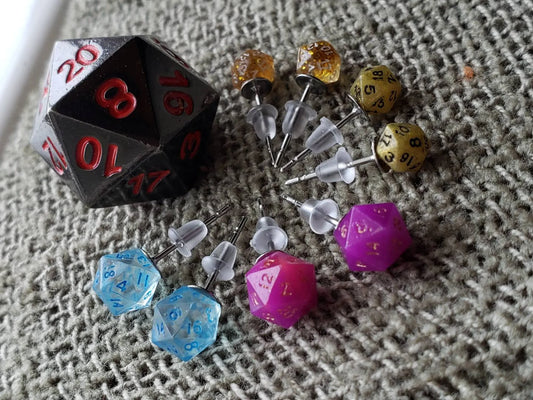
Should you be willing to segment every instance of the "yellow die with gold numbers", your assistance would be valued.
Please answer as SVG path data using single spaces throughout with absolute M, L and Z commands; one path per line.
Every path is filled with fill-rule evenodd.
M 387 125 L 380 137 L 376 149 L 377 157 L 387 165 L 395 172 L 417 172 L 421 167 L 426 157 L 429 150 L 429 142 L 425 134 L 421 128 L 414 124 L 402 123 L 392 123 Z
M 361 71 L 350 89 L 350 93 L 364 110 L 370 113 L 376 113 L 381 114 L 389 112 L 400 95 L 402 87 L 399 81 L 386 66 L 381 65 L 366 68 Z
M 232 69 L 232 82 L 234 87 L 240 90 L 244 83 L 252 79 L 259 78 L 263 78 L 273 83 L 275 77 L 274 62 L 272 56 L 269 55 L 258 50 L 248 49 L 235 60 Z
M 325 84 L 329 84 L 337 82 L 340 76 L 341 58 L 333 46 L 327 41 L 323 40 L 304 45 L 303 45 L 298 49 L 297 70 L 296 69 L 297 74 L 304 74 L 312 76 L 320 80 Z

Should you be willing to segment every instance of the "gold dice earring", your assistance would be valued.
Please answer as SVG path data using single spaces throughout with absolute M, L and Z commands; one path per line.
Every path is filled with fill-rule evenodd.
M 359 116 L 363 116 L 368 120 L 368 113 L 377 114 L 384 114 L 389 112 L 394 105 L 396 101 L 400 96 L 402 89 L 400 82 L 386 66 L 380 65 L 378 66 L 368 67 L 361 70 L 350 89 L 350 93 L 347 97 L 352 104 L 352 110 L 340 121 L 335 123 L 325 116 L 320 119 L 320 124 L 311 134 L 305 142 L 305 148 L 281 168 L 280 171 L 286 171 L 294 165 L 312 153 L 316 155 L 321 153 L 336 145 L 342 145 L 344 141 L 343 135 L 340 129 L 349 122 Z
M 287 180 L 284 184 L 289 185 L 315 178 L 328 183 L 344 181 L 349 184 L 355 180 L 355 167 L 364 164 L 374 162 L 381 172 L 416 172 L 421 168 L 429 150 L 430 143 L 422 129 L 417 125 L 405 123 L 392 123 L 387 125 L 377 141 L 372 143 L 372 155 L 354 161 L 344 147 L 339 148 L 335 156 L 323 162 L 316 167 L 314 172 L 298 177 Z

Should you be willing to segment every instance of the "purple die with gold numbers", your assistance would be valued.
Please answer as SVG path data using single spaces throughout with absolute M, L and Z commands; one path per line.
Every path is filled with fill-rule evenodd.
M 397 259 L 411 244 L 412 240 L 404 222 L 395 204 L 391 203 L 356 205 L 343 217 L 334 232 L 334 236 L 338 243 L 344 255 L 350 269 L 354 271 L 382 271 L 391 266 Z
M 315 269 L 313 264 L 297 258 L 281 251 L 272 251 L 261 256 L 256 263 L 246 274 L 246 280 L 251 313 L 261 319 L 288 328 L 295 324 L 300 318 L 316 306 L 317 300 Z
M 124 36 L 67 40 L 55 42 L 45 86 L 37 112 L 31 144 L 61 179 L 66 182 L 85 204 L 91 207 L 101 207 L 153 200 L 184 194 L 193 184 L 204 161 L 206 145 L 219 100 L 218 94 L 204 79 L 163 42 L 153 36 Z

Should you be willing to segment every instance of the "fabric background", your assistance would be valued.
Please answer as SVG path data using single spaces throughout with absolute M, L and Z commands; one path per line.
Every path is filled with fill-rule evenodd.
M 273 399 L 410 398 L 531 399 L 533 372 L 533 288 L 531 192 L 533 184 L 532 141 L 533 4 L 530 0 L 438 1 L 408 0 L 393 4 L 384 1 L 276 2 L 253 1 L 171 2 L 77 0 L 69 3 L 60 38 L 144 34 L 154 34 L 162 38 L 220 91 L 221 100 L 213 131 L 210 151 L 214 160 L 210 171 L 189 194 L 174 200 L 102 209 L 87 209 L 30 148 L 29 140 L 41 88 L 37 86 L 29 96 L 0 167 L 0 399 L 98 399 L 102 398 Z M 432 144 L 431 155 L 418 175 L 395 174 L 381 175 L 374 166 L 360 168 L 356 183 L 328 185 L 315 181 L 283 189 L 284 176 L 269 166 L 267 155 L 243 117 L 252 105 L 231 88 L 230 65 L 236 56 L 250 46 L 271 53 L 276 61 L 277 82 L 268 100 L 282 111 L 285 102 L 301 94 L 293 79 L 297 46 L 322 37 L 332 42 L 343 59 L 341 83 L 327 95 L 309 99 L 320 115 L 339 120 L 348 110 L 342 99 L 360 68 L 377 63 L 390 65 L 410 92 L 387 117 L 373 120 L 372 127 L 357 121 L 344 128 L 348 151 L 356 156 L 369 154 L 369 139 L 391 121 L 417 122 L 427 132 Z M 103 254 L 142 245 L 153 254 L 167 245 L 166 229 L 198 217 L 204 218 L 225 200 L 233 205 L 232 215 L 216 223 L 189 260 L 175 254 L 160 263 L 165 282 L 155 296 L 158 300 L 182 284 L 200 284 L 206 280 L 199 261 L 228 235 L 242 213 L 251 218 L 241 238 L 235 280 L 217 284 L 215 291 L 223 306 L 217 343 L 186 364 L 150 344 L 152 308 L 113 318 L 90 288 L 98 260 Z M 315 263 L 319 290 L 319 306 L 287 331 L 250 315 L 243 276 L 257 256 L 248 246 L 257 217 L 253 192 L 261 191 L 267 210 L 283 225 L 290 237 L 288 252 Z M 355 203 L 396 202 L 406 221 L 415 243 L 387 273 L 349 273 L 332 235 L 316 236 L 299 218 L 295 208 L 277 197 L 283 191 L 298 199 L 333 198 L 345 213 Z M 318 160 L 311 157 L 291 172 L 301 173 L 314 167 Z M 463 66 L 472 65 L 476 75 L 471 81 L 463 77 Z M 301 148 L 301 139 L 291 146 L 292 155 Z

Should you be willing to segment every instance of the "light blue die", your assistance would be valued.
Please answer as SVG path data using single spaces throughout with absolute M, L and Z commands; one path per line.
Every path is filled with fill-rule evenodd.
M 213 343 L 216 339 L 221 307 L 216 298 L 204 289 L 194 286 L 183 286 L 176 290 L 170 295 L 158 302 L 154 309 L 154 318 L 151 336 L 152 343 L 178 357 L 183 361 L 188 361 Z
M 141 309 L 149 306 L 151 302 L 156 288 L 161 278 L 160 273 L 147 255 L 140 249 L 131 249 L 122 252 L 105 255 L 99 261 L 98 267 L 92 288 L 109 309 L 111 313 L 115 316 L 128 312 Z

